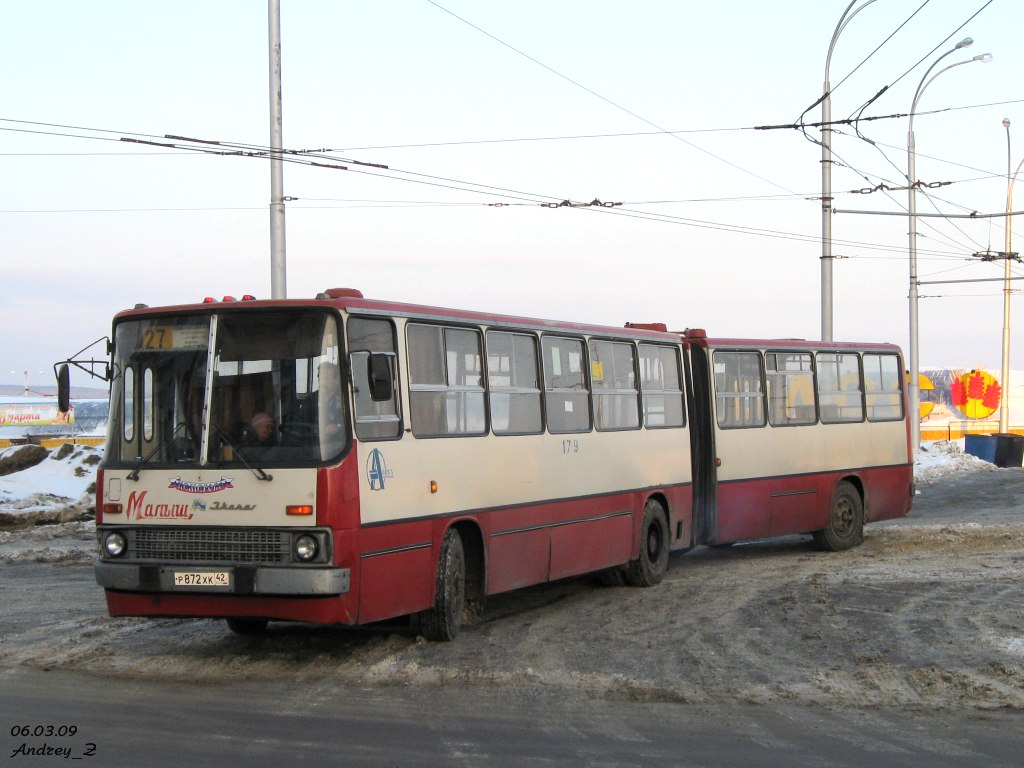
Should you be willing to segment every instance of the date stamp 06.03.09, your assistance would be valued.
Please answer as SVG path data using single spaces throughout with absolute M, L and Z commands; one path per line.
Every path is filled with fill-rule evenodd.
M 97 744 L 83 740 L 77 726 L 68 724 L 17 724 L 10 727 L 10 745 L 8 754 L 10 760 L 21 759 L 30 761 L 34 758 L 46 757 L 78 760 L 97 756 Z

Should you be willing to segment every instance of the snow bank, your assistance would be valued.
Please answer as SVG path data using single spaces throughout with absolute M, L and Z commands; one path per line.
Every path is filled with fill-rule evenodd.
M 964 453 L 959 441 L 938 441 L 924 444 L 917 452 L 915 456 L 914 472 L 915 480 L 919 482 L 930 482 L 952 473 L 993 471 L 997 469 L 995 465 L 969 454 Z
M 100 449 L 94 446 L 66 444 L 35 466 L 0 477 L 0 517 L 31 516 L 34 522 L 44 522 L 46 518 L 40 518 L 40 513 L 53 513 L 66 520 L 70 509 L 82 509 L 91 505 L 96 472 L 101 456 Z M 13 446 L 0 451 L 0 458 L 25 449 L 25 446 Z M 6 520 L 7 525 L 14 521 Z

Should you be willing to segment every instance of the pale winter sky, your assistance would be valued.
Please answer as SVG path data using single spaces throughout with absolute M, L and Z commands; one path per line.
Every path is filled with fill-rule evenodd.
M 664 321 L 672 328 L 705 327 L 711 335 L 820 337 L 821 172 L 817 130 L 753 128 L 818 120 L 825 57 L 848 0 L 706 1 L 687 0 L 471 2 L 467 0 L 282 0 L 284 143 L 291 150 L 328 150 L 316 160 L 350 170 L 286 163 L 288 295 L 306 298 L 327 287 L 355 286 L 371 297 L 615 325 L 630 321 Z M 4 5 L 0 123 L 0 381 L 50 383 L 51 364 L 107 333 L 113 313 L 140 302 L 158 305 L 240 293 L 269 297 L 269 166 L 263 158 L 212 155 L 122 141 L 181 136 L 263 147 L 269 144 L 267 5 L 260 0 L 138 2 L 38 0 Z M 927 87 L 915 118 L 918 179 L 932 187 L 917 196 L 919 213 L 997 213 L 1006 210 L 1008 154 L 1003 118 L 1010 118 L 1012 168 L 1024 158 L 1024 5 L 1017 0 L 875 0 L 855 15 L 839 38 L 831 64 L 834 120 L 861 115 L 861 122 L 837 127 L 833 187 L 837 210 L 905 212 L 907 191 L 855 194 L 853 190 L 906 186 L 908 112 L 927 66 L 968 34 L 976 44 L 944 59 L 937 69 L 990 51 L 995 60 L 953 68 Z M 908 342 L 907 217 L 835 214 L 835 339 Z M 921 286 L 921 365 L 998 368 L 1002 317 L 1002 282 Z M 1004 250 L 1002 219 L 919 220 L 921 280 L 1000 278 L 1003 263 L 981 263 L 972 253 Z M 1014 368 L 1024 368 L 1024 302 L 1014 298 Z M 547 208 L 544 202 L 622 202 L 614 208 Z

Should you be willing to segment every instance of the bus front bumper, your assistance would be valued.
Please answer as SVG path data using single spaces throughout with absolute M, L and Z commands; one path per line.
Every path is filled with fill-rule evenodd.
M 95 575 L 98 584 L 105 589 L 118 591 L 156 593 L 187 593 L 253 595 L 328 596 L 348 593 L 350 586 L 350 569 L 327 567 L 275 567 L 241 566 L 214 567 L 181 565 L 174 566 L 101 562 L 95 562 Z

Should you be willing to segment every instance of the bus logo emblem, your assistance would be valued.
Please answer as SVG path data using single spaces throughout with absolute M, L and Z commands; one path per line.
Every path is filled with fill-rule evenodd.
M 379 449 L 373 449 L 368 456 L 366 467 L 370 490 L 375 491 L 384 490 L 385 486 L 385 480 L 393 476 L 392 471 L 388 469 L 383 455 Z
M 179 475 L 168 479 L 169 483 L 168 488 L 179 490 L 187 493 L 198 494 L 212 493 L 234 488 L 232 478 L 223 476 L 218 480 L 210 482 L 194 482 L 184 481 Z

